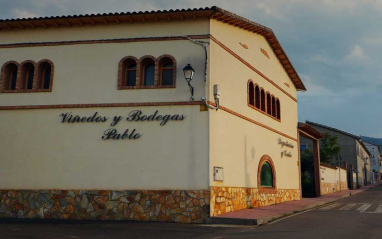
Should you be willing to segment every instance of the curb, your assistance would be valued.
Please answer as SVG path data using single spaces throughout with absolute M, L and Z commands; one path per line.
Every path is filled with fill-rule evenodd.
M 380 184 L 376 184 L 371 187 L 368 188 L 363 190 L 359 190 L 352 192 L 346 194 L 338 198 L 325 202 L 320 202 L 312 204 L 309 205 L 302 208 L 287 212 L 277 215 L 274 216 L 255 219 L 234 218 L 230 218 L 212 217 L 207 218 L 207 224 L 216 224 L 239 225 L 259 225 L 257 226 L 263 225 L 281 218 L 294 214 L 302 212 L 316 208 L 326 205 L 347 197 L 363 192 Z

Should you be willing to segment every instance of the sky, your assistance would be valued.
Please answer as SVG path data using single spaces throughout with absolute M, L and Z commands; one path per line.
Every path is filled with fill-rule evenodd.
M 380 124 L 382 117 L 382 112 L 380 108 L 382 100 L 382 69 L 380 65 L 382 61 L 382 1 L 376 0 L 230 0 L 106 0 L 0 0 L 0 19 L 98 13 L 141 11 L 218 6 L 256 22 L 271 28 L 275 33 L 306 87 L 307 91 L 298 93 L 299 122 L 307 120 L 337 128 L 358 135 L 364 135 L 374 137 L 382 137 L 382 128 Z

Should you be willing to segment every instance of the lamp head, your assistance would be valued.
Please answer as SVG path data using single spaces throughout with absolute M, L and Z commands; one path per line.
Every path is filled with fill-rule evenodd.
M 186 64 L 188 65 L 183 68 L 184 76 L 187 81 L 191 81 L 193 77 L 195 71 L 194 70 L 190 64 Z

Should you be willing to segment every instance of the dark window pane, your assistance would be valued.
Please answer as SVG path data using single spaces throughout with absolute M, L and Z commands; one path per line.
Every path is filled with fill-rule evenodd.
M 171 69 L 167 69 L 169 70 L 162 70 L 162 85 L 173 85 L 173 70 Z
M 135 70 L 136 68 L 136 64 L 131 64 L 126 68 L 130 70 Z
M 154 84 L 155 67 L 155 65 L 153 64 L 148 64 L 145 66 L 144 77 L 144 85 L 147 86 L 153 86 Z
M 273 177 L 271 168 L 269 164 L 269 163 L 266 162 L 262 165 L 261 170 L 260 180 L 261 182 L 261 186 L 268 187 L 273 187 Z
M 165 68 L 172 68 L 173 66 L 172 62 L 167 62 L 169 63 L 164 63 L 162 67 Z
M 51 71 L 51 67 L 49 67 L 45 70 L 44 77 L 44 83 L 43 88 L 45 89 L 49 89 L 50 87 L 50 81 Z
M 136 86 L 136 71 L 134 70 L 130 70 L 132 71 L 127 71 L 126 78 L 127 76 L 126 82 L 127 86 Z
M 253 106 L 254 106 L 254 86 L 252 82 L 250 82 L 249 85 L 249 104 Z
M 27 76 L 27 89 L 32 89 L 33 87 L 33 81 L 34 69 L 32 68 L 28 71 Z
M 17 70 L 13 70 L 11 74 L 11 79 L 10 79 L 11 81 L 10 86 L 10 90 L 15 90 L 16 88 L 17 74 Z

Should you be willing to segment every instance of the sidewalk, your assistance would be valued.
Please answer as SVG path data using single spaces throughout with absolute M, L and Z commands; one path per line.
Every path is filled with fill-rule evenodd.
M 345 197 L 359 193 L 380 184 L 374 184 L 372 185 L 368 185 L 356 190 L 345 190 L 338 192 L 321 196 L 316 198 L 304 198 L 298 201 L 293 201 L 277 204 L 270 206 L 248 209 L 226 213 L 209 219 L 208 224 L 230 224 L 253 225 L 259 225 L 264 224 L 276 219 L 295 213 L 303 211 L 327 204 L 338 200 Z

